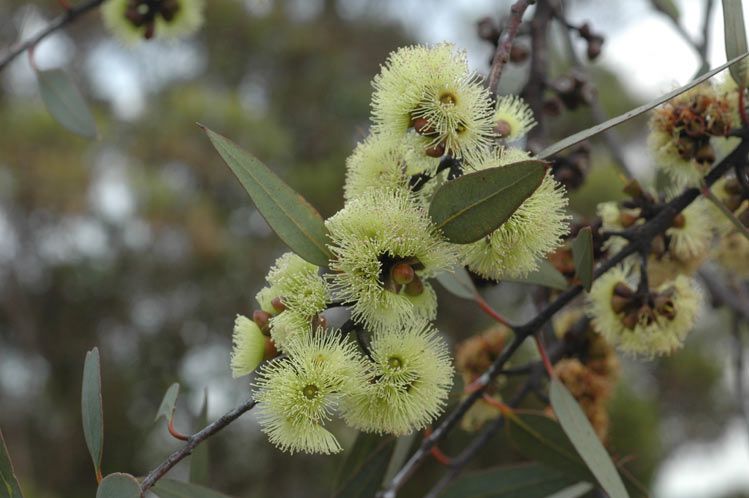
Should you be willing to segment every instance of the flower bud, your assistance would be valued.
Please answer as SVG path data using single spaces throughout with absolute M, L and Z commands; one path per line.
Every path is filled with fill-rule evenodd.
M 410 264 L 404 263 L 398 263 L 392 267 L 391 272 L 391 277 L 393 281 L 397 284 L 401 285 L 405 285 L 411 283 L 414 279 L 416 275 L 413 268 Z
M 256 323 L 264 335 L 268 336 L 270 333 L 270 323 L 271 315 L 265 311 L 259 310 L 255 310 L 252 317 L 254 322 Z
M 283 302 L 281 297 L 277 296 L 271 300 L 271 304 L 274 309 L 279 313 L 285 310 L 286 308 L 285 304 Z

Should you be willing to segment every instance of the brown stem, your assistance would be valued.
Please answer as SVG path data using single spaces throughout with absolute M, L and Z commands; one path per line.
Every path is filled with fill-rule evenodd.
M 37 34 L 30 38 L 11 47 L 5 55 L 0 60 L 0 72 L 17 57 L 25 51 L 34 47 L 42 40 L 51 34 L 76 20 L 79 17 L 102 4 L 105 0 L 89 0 L 68 9 L 62 14 L 56 18 L 45 28 Z
M 493 59 L 490 71 L 488 85 L 489 89 L 493 95 L 497 94 L 499 81 L 504 67 L 509 60 L 513 42 L 518 32 L 520 26 L 522 22 L 522 17 L 532 0 L 518 0 L 511 6 L 511 10 L 509 21 L 506 28 L 502 30 Z

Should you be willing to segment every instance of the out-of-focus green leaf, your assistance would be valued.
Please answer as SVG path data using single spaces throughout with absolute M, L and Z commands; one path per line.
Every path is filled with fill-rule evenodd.
M 589 492 L 594 488 L 593 485 L 587 482 L 580 482 L 556 492 L 550 495 L 545 498 L 578 498 L 584 495 Z
M 503 278 L 504 281 L 539 285 L 559 290 L 564 290 L 568 287 L 566 278 L 548 261 L 543 259 L 538 261 L 538 269 L 529 273 L 525 277 L 507 278 Z
M 435 277 L 445 289 L 455 296 L 466 299 L 473 300 L 477 293 L 477 291 L 470 276 L 467 271 L 463 266 L 455 266 L 451 271 L 440 273 Z
M 67 72 L 61 69 L 54 69 L 50 70 L 40 70 L 36 72 L 40 94 L 45 105 L 50 115 L 68 130 L 72 132 L 87 138 L 95 138 L 97 134 L 96 127 L 93 117 L 85 101 Z
M 400 469 L 408 456 L 418 432 L 412 432 L 411 434 L 399 437 L 396 441 L 394 450 L 386 472 L 383 479 L 383 482 L 388 482 L 393 478 Z
M 94 347 L 91 351 L 87 352 L 84 365 L 81 402 L 83 430 L 86 443 L 94 465 L 96 475 L 101 477 L 101 465 L 103 450 L 103 414 L 101 388 L 100 359 L 98 348 Z
M 717 198 L 710 188 L 703 184 L 702 190 L 703 194 L 734 226 L 739 233 L 749 240 L 749 230 L 727 207 L 721 200 Z
M 13 467 L 3 436 L 1 429 L 0 431 L 0 498 L 23 498 Z
M 628 493 L 614 464 L 579 405 L 563 384 L 557 379 L 552 379 L 550 390 L 550 398 L 552 407 L 562 427 L 577 451 L 606 493 L 612 498 L 628 498 Z
M 749 50 L 747 46 L 747 39 L 742 4 L 742 0 L 722 0 L 723 11 L 725 48 L 727 60 L 733 59 Z M 729 70 L 733 79 L 741 88 L 747 88 L 747 64 L 745 60 L 730 66 Z
M 593 479 L 585 463 L 581 458 L 560 425 L 552 419 L 542 414 L 517 412 L 507 416 L 506 431 L 513 446 L 523 455 L 547 466 L 561 471 L 566 475 L 572 476 L 576 480 L 588 480 Z
M 546 148 L 539 153 L 537 157 L 541 159 L 546 159 L 580 142 L 588 139 L 604 131 L 646 112 L 659 105 L 683 93 L 705 81 L 731 65 L 744 59 L 748 53 L 743 53 L 724 64 L 708 72 L 687 84 L 660 97 L 652 101 L 597 125 L 569 136 L 562 140 Z
M 573 262 L 574 260 L 576 276 L 581 282 L 586 291 L 590 292 L 593 279 L 593 244 L 591 227 L 588 226 L 581 229 L 572 244 Z
M 554 493 L 576 483 L 575 479 L 560 472 L 537 464 L 530 464 L 518 466 L 503 467 L 467 474 L 457 479 L 445 489 L 439 498 L 545 498 Z
M 226 498 L 228 496 L 198 484 L 170 479 L 160 479 L 150 490 L 160 498 Z
M 139 498 L 143 496 L 140 489 L 138 482 L 132 475 L 124 473 L 113 473 L 106 476 L 100 483 L 97 489 L 96 498 Z
M 332 495 L 335 498 L 369 498 L 375 495 L 381 485 L 390 460 L 394 450 L 396 441 L 394 437 L 384 437 L 373 434 L 360 433 L 348 457 L 343 464 Z
M 500 227 L 540 185 L 546 173 L 546 163 L 535 160 L 528 160 L 500 167 L 469 173 L 455 180 L 447 182 L 436 191 L 430 205 L 429 215 L 448 240 L 460 244 L 475 242 Z
M 194 449 L 190 457 L 190 482 L 205 485 L 209 484 L 209 468 L 210 464 L 209 457 L 209 441 L 207 440 Z M 208 392 L 206 388 L 204 392 L 204 397 L 200 415 L 198 419 L 198 430 L 204 428 L 208 423 Z
M 680 12 L 677 5 L 675 4 L 673 0 L 651 0 L 652 5 L 659 11 L 664 14 L 671 18 L 675 21 L 679 21 L 680 16 Z
M 304 198 L 290 187 L 258 159 L 243 150 L 232 141 L 204 127 L 210 140 L 225 162 L 230 167 L 252 199 L 259 211 L 278 236 L 299 256 L 318 266 L 327 267 L 330 253 L 326 245 L 326 230 L 322 217 Z
M 161 416 L 168 422 L 173 418 L 175 410 L 176 401 L 179 393 L 180 387 L 179 383 L 174 382 L 167 390 L 163 398 L 154 421 L 157 421 Z

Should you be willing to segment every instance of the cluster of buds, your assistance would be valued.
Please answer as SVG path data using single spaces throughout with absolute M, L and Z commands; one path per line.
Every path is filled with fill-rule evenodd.
M 610 302 L 611 308 L 619 318 L 622 325 L 627 329 L 634 329 L 637 324 L 652 325 L 659 316 L 672 321 L 675 317 L 675 313 L 673 301 L 673 289 L 668 289 L 662 292 L 649 290 L 645 293 L 634 290 L 625 282 L 620 282 L 615 285 Z
M 586 22 L 577 29 L 579 36 L 587 42 L 587 57 L 589 61 L 593 61 L 598 58 L 601 52 L 602 46 L 605 40 L 600 34 L 593 31 L 589 23 Z
M 495 20 L 490 17 L 484 17 L 477 22 L 478 37 L 492 44 L 496 50 L 499 43 L 499 39 L 502 33 Z M 515 40 L 510 48 L 509 61 L 518 65 L 528 59 L 529 53 L 528 47 L 523 43 Z M 493 54 L 489 62 L 490 66 L 493 61 Z
M 382 269 L 380 278 L 384 282 L 383 287 L 387 290 L 396 294 L 402 291 L 409 296 L 420 296 L 424 291 L 424 283 L 416 272 L 424 269 L 424 265 L 416 258 L 409 258 L 396 260 L 386 255 L 379 257 Z
M 143 38 L 150 39 L 154 37 L 156 26 L 156 18 L 160 16 L 164 21 L 169 22 L 173 21 L 177 14 L 180 8 L 179 0 L 128 0 L 125 15 L 126 19 L 131 22 L 134 27 L 143 30 Z
M 586 176 L 591 166 L 591 161 L 590 156 L 591 148 L 588 142 L 584 142 L 570 150 L 572 151 L 564 155 L 558 155 L 554 156 L 551 168 L 555 178 L 569 191 L 574 191 L 583 185 Z
M 600 439 L 605 441 L 608 433 L 609 423 L 609 417 L 607 405 L 613 390 L 615 375 L 602 375 L 588 365 L 575 358 L 566 358 L 555 365 L 554 370 L 556 376 L 566 387 L 579 404 Z
M 439 134 L 431 124 L 427 118 L 423 117 L 412 117 L 410 126 L 416 133 L 429 139 L 439 138 Z M 442 140 L 425 148 L 423 153 L 433 158 L 439 158 L 445 155 L 446 151 L 446 141 Z M 440 98 L 440 102 L 446 105 L 455 105 L 455 96 L 446 91 Z
M 559 77 L 549 83 L 549 89 L 555 93 L 546 99 L 543 104 L 544 112 L 551 116 L 558 116 L 565 109 L 574 110 L 581 106 L 589 106 L 595 97 L 596 91 L 593 85 L 589 82 L 587 77 L 579 71 L 573 69 L 570 73 Z

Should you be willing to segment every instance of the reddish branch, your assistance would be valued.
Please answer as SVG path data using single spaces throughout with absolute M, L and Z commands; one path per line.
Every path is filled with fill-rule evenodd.
M 513 42 L 518 32 L 524 14 L 529 4 L 533 3 L 532 0 L 518 0 L 511 8 L 511 12 L 508 24 L 500 36 L 491 67 L 489 77 L 488 86 L 492 94 L 496 94 L 498 85 L 504 66 L 509 60 Z
M 105 0 L 89 0 L 75 6 L 69 6 L 66 1 L 61 5 L 67 5 L 65 12 L 56 18 L 46 27 L 41 31 L 32 37 L 11 47 L 4 56 L 0 59 L 0 72 L 17 57 L 25 51 L 33 48 L 42 40 L 56 31 L 64 27 L 86 13 L 102 4 Z

